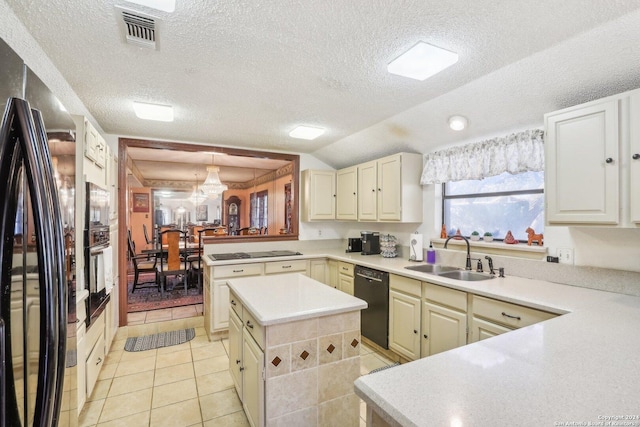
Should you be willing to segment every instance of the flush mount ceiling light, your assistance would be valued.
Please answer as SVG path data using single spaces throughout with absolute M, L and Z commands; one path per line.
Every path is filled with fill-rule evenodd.
M 141 119 L 158 121 L 171 122 L 174 120 L 173 107 L 168 105 L 163 105 L 146 103 L 134 101 L 133 106 L 136 116 Z
M 387 65 L 388 72 L 394 74 L 422 81 L 434 75 L 448 67 L 454 64 L 458 61 L 458 54 L 421 41 Z
M 457 115 L 458 116 L 453 116 L 449 118 L 448 122 L 451 129 L 456 131 L 460 131 L 466 128 L 468 124 L 468 120 L 465 117 Z
M 148 7 L 158 10 L 171 13 L 175 11 L 175 0 L 127 0 L 128 2 Z
M 312 140 L 320 136 L 325 133 L 325 129 L 321 128 L 312 127 L 306 126 L 298 126 L 289 133 L 289 136 L 295 138 L 308 140 Z

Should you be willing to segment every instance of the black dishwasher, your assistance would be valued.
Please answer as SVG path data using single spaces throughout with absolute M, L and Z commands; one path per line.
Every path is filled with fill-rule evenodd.
M 354 295 L 368 303 L 368 308 L 361 311 L 361 335 L 374 342 L 384 349 L 388 349 L 388 327 L 389 305 L 389 273 L 356 265 L 354 271 Z

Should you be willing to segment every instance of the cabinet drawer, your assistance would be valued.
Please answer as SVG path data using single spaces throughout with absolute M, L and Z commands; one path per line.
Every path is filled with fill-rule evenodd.
M 523 327 L 556 317 L 556 315 L 550 313 L 529 308 L 505 302 L 473 295 L 473 312 L 474 316 L 482 317 L 515 328 Z
M 265 264 L 265 274 L 285 273 L 294 272 L 305 272 L 306 274 L 308 261 L 306 260 L 290 260 L 292 261 L 269 262 Z
M 94 387 L 101 369 L 103 365 L 105 356 L 105 347 L 104 334 L 102 334 L 91 352 L 87 358 L 86 373 L 86 380 L 87 396 L 91 396 Z
M 343 274 L 346 275 L 353 277 L 354 275 L 354 265 L 352 264 L 340 261 L 338 264 L 338 270 L 339 274 Z
M 231 277 L 239 277 L 255 275 L 263 275 L 263 263 L 254 263 L 252 264 L 247 264 L 229 265 L 219 266 L 213 267 L 213 274 L 216 279 L 220 278 Z
M 105 327 L 105 313 L 103 312 L 90 326 L 86 333 L 86 348 L 90 349 L 93 348 L 101 335 L 104 335 Z
M 230 289 L 229 294 L 229 303 L 234 312 L 235 312 L 241 320 L 243 317 L 243 307 L 237 296 Z
M 421 297 L 421 282 L 418 280 L 412 279 L 397 275 L 391 274 L 389 283 L 390 289 L 401 291 L 419 298 Z
M 243 310 L 243 319 L 244 325 L 247 330 L 255 340 L 262 350 L 265 346 L 264 327 L 258 323 L 248 310 Z
M 443 286 L 436 285 L 429 283 L 423 282 L 423 297 L 426 299 L 436 303 L 454 308 L 467 313 L 467 295 L 465 292 L 448 288 Z

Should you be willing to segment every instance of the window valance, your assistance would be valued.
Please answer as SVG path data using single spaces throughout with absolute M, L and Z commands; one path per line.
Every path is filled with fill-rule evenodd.
M 479 179 L 507 172 L 514 174 L 529 171 L 544 171 L 544 153 L 543 130 L 535 129 L 509 135 L 505 137 L 491 139 L 475 143 L 434 152 L 424 156 L 424 167 L 421 179 L 421 184 L 429 184 L 465 180 Z

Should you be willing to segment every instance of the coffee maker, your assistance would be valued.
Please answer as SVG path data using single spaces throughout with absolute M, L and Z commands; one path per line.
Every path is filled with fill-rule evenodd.
M 379 232 L 363 231 L 361 233 L 362 246 L 362 250 L 361 254 L 364 255 L 380 254 L 380 241 Z

